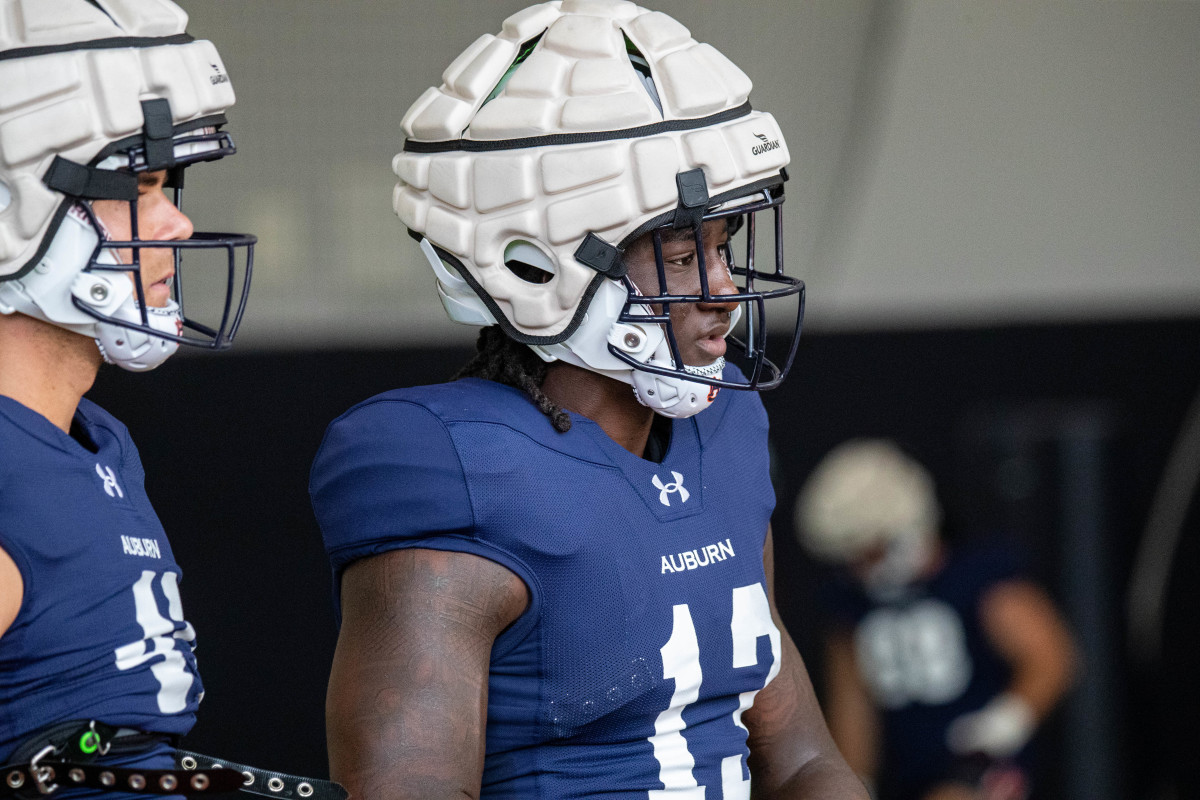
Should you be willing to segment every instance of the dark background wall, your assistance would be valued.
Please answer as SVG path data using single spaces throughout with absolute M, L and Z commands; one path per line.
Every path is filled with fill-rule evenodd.
M 1171 585 L 1168 640 L 1173 669 L 1137 666 L 1124 645 L 1124 605 L 1130 567 L 1153 493 L 1200 375 L 1200 318 L 1153 321 L 962 330 L 804 336 L 792 375 L 781 389 L 763 396 L 771 416 L 775 457 L 777 579 L 780 610 L 821 685 L 813 588 L 822 575 L 794 543 L 791 516 L 795 493 L 810 468 L 834 444 L 852 435 L 888 435 L 901 439 L 931 466 L 964 521 L 962 536 L 998 528 L 1029 545 L 1037 573 L 1049 584 L 1084 640 L 1088 677 L 1047 734 L 1047 784 L 1060 797 L 1089 797 L 1076 763 L 1083 758 L 1105 780 L 1096 796 L 1135 797 L 1168 769 L 1158 762 L 1163 724 L 1154 704 L 1192 679 L 1179 665 L 1195 662 L 1195 537 L 1188 541 Z M 307 496 L 307 471 L 327 423 L 359 400 L 393 387 L 446 380 L 470 353 L 459 347 L 442 349 L 276 352 L 178 358 L 154 373 L 136 376 L 105 369 L 90 396 L 129 425 L 147 468 L 149 489 L 183 569 L 186 613 L 199 632 L 198 656 L 207 691 L 190 747 L 224 757 L 307 774 L 326 774 L 323 717 L 325 679 L 336 639 L 327 566 Z M 1171 734 L 1182 752 L 1197 753 L 1197 743 L 1177 723 Z

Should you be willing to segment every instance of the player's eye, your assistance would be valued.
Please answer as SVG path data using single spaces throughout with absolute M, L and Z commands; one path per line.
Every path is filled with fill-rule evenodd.
M 165 175 L 161 172 L 144 172 L 138 174 L 138 184 L 139 194 L 145 194 L 163 188 Z
M 694 251 L 683 253 L 669 257 L 666 261 L 667 264 L 682 267 L 692 266 L 695 261 L 696 255 Z

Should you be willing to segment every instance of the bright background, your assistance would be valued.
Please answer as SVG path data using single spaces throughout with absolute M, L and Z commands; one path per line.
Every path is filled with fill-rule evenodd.
M 735 60 L 754 80 L 753 104 L 778 116 L 791 152 L 786 252 L 789 266 L 810 286 L 810 329 L 823 331 L 1194 314 L 1200 311 L 1200 10 L 1198 2 L 980 2 L 976 0 L 750 0 L 710 4 L 665 0 L 656 5 Z M 194 187 L 220 186 L 189 203 L 198 220 L 260 234 L 260 271 L 243 344 L 256 348 L 465 341 L 471 334 L 443 320 L 426 266 L 391 211 L 391 158 L 404 144 L 399 122 L 410 103 L 482 32 L 494 32 L 525 0 L 446 2 L 442 0 L 259 0 L 237 3 L 192 0 L 190 31 L 217 42 L 239 95 L 230 123 L 241 153 L 226 164 L 195 171 Z

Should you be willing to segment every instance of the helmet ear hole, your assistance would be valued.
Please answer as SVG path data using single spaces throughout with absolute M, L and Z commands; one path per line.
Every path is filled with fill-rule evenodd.
M 506 268 L 522 281 L 533 284 L 544 284 L 550 282 L 555 276 L 556 272 L 554 263 L 540 248 L 527 241 L 514 241 L 505 246 L 504 261 Z

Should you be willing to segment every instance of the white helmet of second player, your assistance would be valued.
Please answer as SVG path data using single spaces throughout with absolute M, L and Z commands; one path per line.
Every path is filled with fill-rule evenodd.
M 16 24 L 0 25 L 0 313 L 24 313 L 95 339 L 106 360 L 136 372 L 156 367 L 182 344 L 227 348 L 235 333 L 247 298 L 254 236 L 200 233 L 185 241 L 153 242 L 136 236 L 138 172 L 165 170 L 179 202 L 185 166 L 234 153 L 233 141 L 220 129 L 235 95 L 215 46 L 186 34 L 187 14 L 170 0 L 0 0 L 0 18 Z M 182 309 L 180 251 L 212 248 L 226 252 L 228 275 L 226 294 L 212 320 L 191 319 Z M 162 309 L 148 306 L 138 274 L 143 248 L 172 248 L 176 260 L 174 297 Z M 92 200 L 129 201 L 132 230 L 130 241 L 115 243 L 91 207 Z M 236 279 L 238 253 L 243 254 L 242 278 Z
M 941 518 L 934 482 L 927 470 L 890 441 L 881 439 L 852 439 L 837 446 L 824 457 L 805 482 L 796 505 L 795 524 L 802 543 L 813 555 L 828 561 L 850 564 L 882 546 L 882 558 L 867 571 L 867 582 L 879 589 L 896 589 L 913 580 L 925 566 L 936 544 Z
M 759 270 L 751 261 L 732 270 L 746 279 L 733 299 L 750 311 L 747 382 L 722 380 L 722 363 L 696 368 L 682 364 L 667 313 L 652 310 L 704 298 L 670 296 L 665 287 L 635 287 L 626 275 L 621 253 L 634 239 L 660 228 L 692 228 L 699 238 L 700 222 L 717 214 L 734 222 L 766 209 L 775 215 L 773 231 L 778 232 L 788 150 L 774 117 L 749 107 L 750 79 L 714 48 L 697 42 L 675 19 L 622 0 L 563 0 L 530 7 L 507 19 L 500 34 L 481 36 L 444 71 L 442 85 L 428 89 L 404 116 L 405 148 L 392 162 L 398 180 L 393 208 L 420 245 L 435 273 L 442 302 L 453 320 L 476 325 L 499 324 L 508 336 L 528 345 L 546 361 L 560 359 L 631 384 L 641 402 L 670 417 L 688 417 L 711 404 L 715 387 L 770 388 L 782 380 L 794 351 L 794 341 L 782 368 L 764 360 L 762 300 L 803 292 L 803 283 L 782 274 L 781 247 L 771 248 L 772 270 Z

